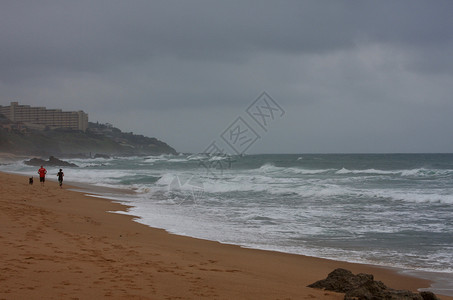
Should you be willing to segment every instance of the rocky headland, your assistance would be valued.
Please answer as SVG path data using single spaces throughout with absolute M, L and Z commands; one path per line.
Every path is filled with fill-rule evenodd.
M 176 150 L 164 142 L 154 138 L 135 134 L 131 132 L 124 132 L 110 124 L 90 123 L 86 131 L 80 131 L 64 129 L 53 129 L 47 128 L 39 130 L 27 124 L 11 121 L 0 114 L 0 152 L 7 153 L 11 153 L 15 155 L 49 157 L 47 156 L 90 158 L 97 154 L 98 157 L 121 156 L 143 156 L 167 154 L 177 154 Z

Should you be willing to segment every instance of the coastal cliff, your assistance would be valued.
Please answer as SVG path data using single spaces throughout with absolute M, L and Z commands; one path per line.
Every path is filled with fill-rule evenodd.
M 37 129 L 25 124 L 18 122 L 14 122 L 0 117 L 0 152 L 4 152 L 25 155 L 39 155 L 44 156 L 53 155 L 62 157 L 67 156 L 89 156 L 99 153 L 110 155 L 119 155 L 123 156 L 144 155 L 177 154 L 176 150 L 164 142 L 157 139 L 135 134 L 131 132 L 125 133 L 109 124 L 89 123 L 88 129 L 84 132 L 71 130 L 59 129 Z

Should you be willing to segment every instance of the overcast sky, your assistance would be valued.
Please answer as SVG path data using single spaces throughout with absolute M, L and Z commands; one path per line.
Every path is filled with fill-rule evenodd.
M 83 110 L 89 114 L 90 121 L 109 122 L 123 130 L 159 138 L 181 152 L 201 152 L 213 142 L 223 143 L 221 136 L 240 117 L 259 137 L 246 153 L 425 152 L 453 152 L 453 1 L 318 1 L 16 1 L 0 1 L 0 105 L 8 105 L 12 100 L 24 104 L 69 110 Z M 271 105 L 279 104 L 281 109 L 268 119 L 264 129 L 245 110 L 265 91 L 274 101 L 268 100 Z M 233 152 L 224 143 L 225 152 Z

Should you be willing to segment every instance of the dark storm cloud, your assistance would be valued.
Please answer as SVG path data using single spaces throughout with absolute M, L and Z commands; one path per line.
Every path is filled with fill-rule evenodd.
M 1 30 L 2 50 L 1 65 L 13 68 L 19 66 L 36 66 L 62 68 L 70 70 L 98 71 L 120 64 L 137 62 L 159 56 L 175 56 L 187 59 L 242 61 L 257 53 L 268 51 L 296 53 L 331 51 L 345 47 L 351 47 L 360 40 L 418 45 L 434 44 L 448 46 L 452 39 L 451 33 L 453 2 L 387 1 L 337 1 L 255 2 L 233 1 L 224 2 L 202 1 L 131 1 L 38 1 L 10 1 L 1 3 Z
M 286 135 L 293 136 L 305 131 L 305 141 L 281 151 L 372 151 L 361 144 L 359 136 L 384 136 L 385 144 L 381 149 L 391 149 L 408 130 L 397 135 L 387 127 L 407 128 L 401 122 L 423 134 L 413 137 L 412 144 L 429 135 L 426 124 L 410 116 L 421 116 L 432 107 L 446 126 L 451 125 L 444 112 L 452 109 L 450 83 L 453 73 L 453 1 L 311 1 L 35 1 L 1 1 L 0 6 L 0 95 L 1 105 L 16 100 L 30 104 L 89 111 L 91 120 L 109 121 L 126 129 L 161 137 L 179 148 L 196 151 L 184 137 L 190 133 L 183 131 L 197 132 L 198 143 L 203 143 L 244 109 L 262 90 L 266 90 L 292 108 L 277 136 L 268 136 L 270 141 Z M 140 117 L 140 122 L 129 122 L 134 115 Z M 304 124 L 304 129 L 298 132 L 298 125 Z M 279 143 L 294 144 L 284 139 Z M 332 129 L 331 119 L 337 123 Z

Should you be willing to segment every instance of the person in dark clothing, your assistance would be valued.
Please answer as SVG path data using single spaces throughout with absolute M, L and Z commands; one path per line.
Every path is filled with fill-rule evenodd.
M 57 173 L 59 185 L 60 185 L 60 188 L 62 188 L 62 186 L 64 174 L 61 168 L 58 173 Z

